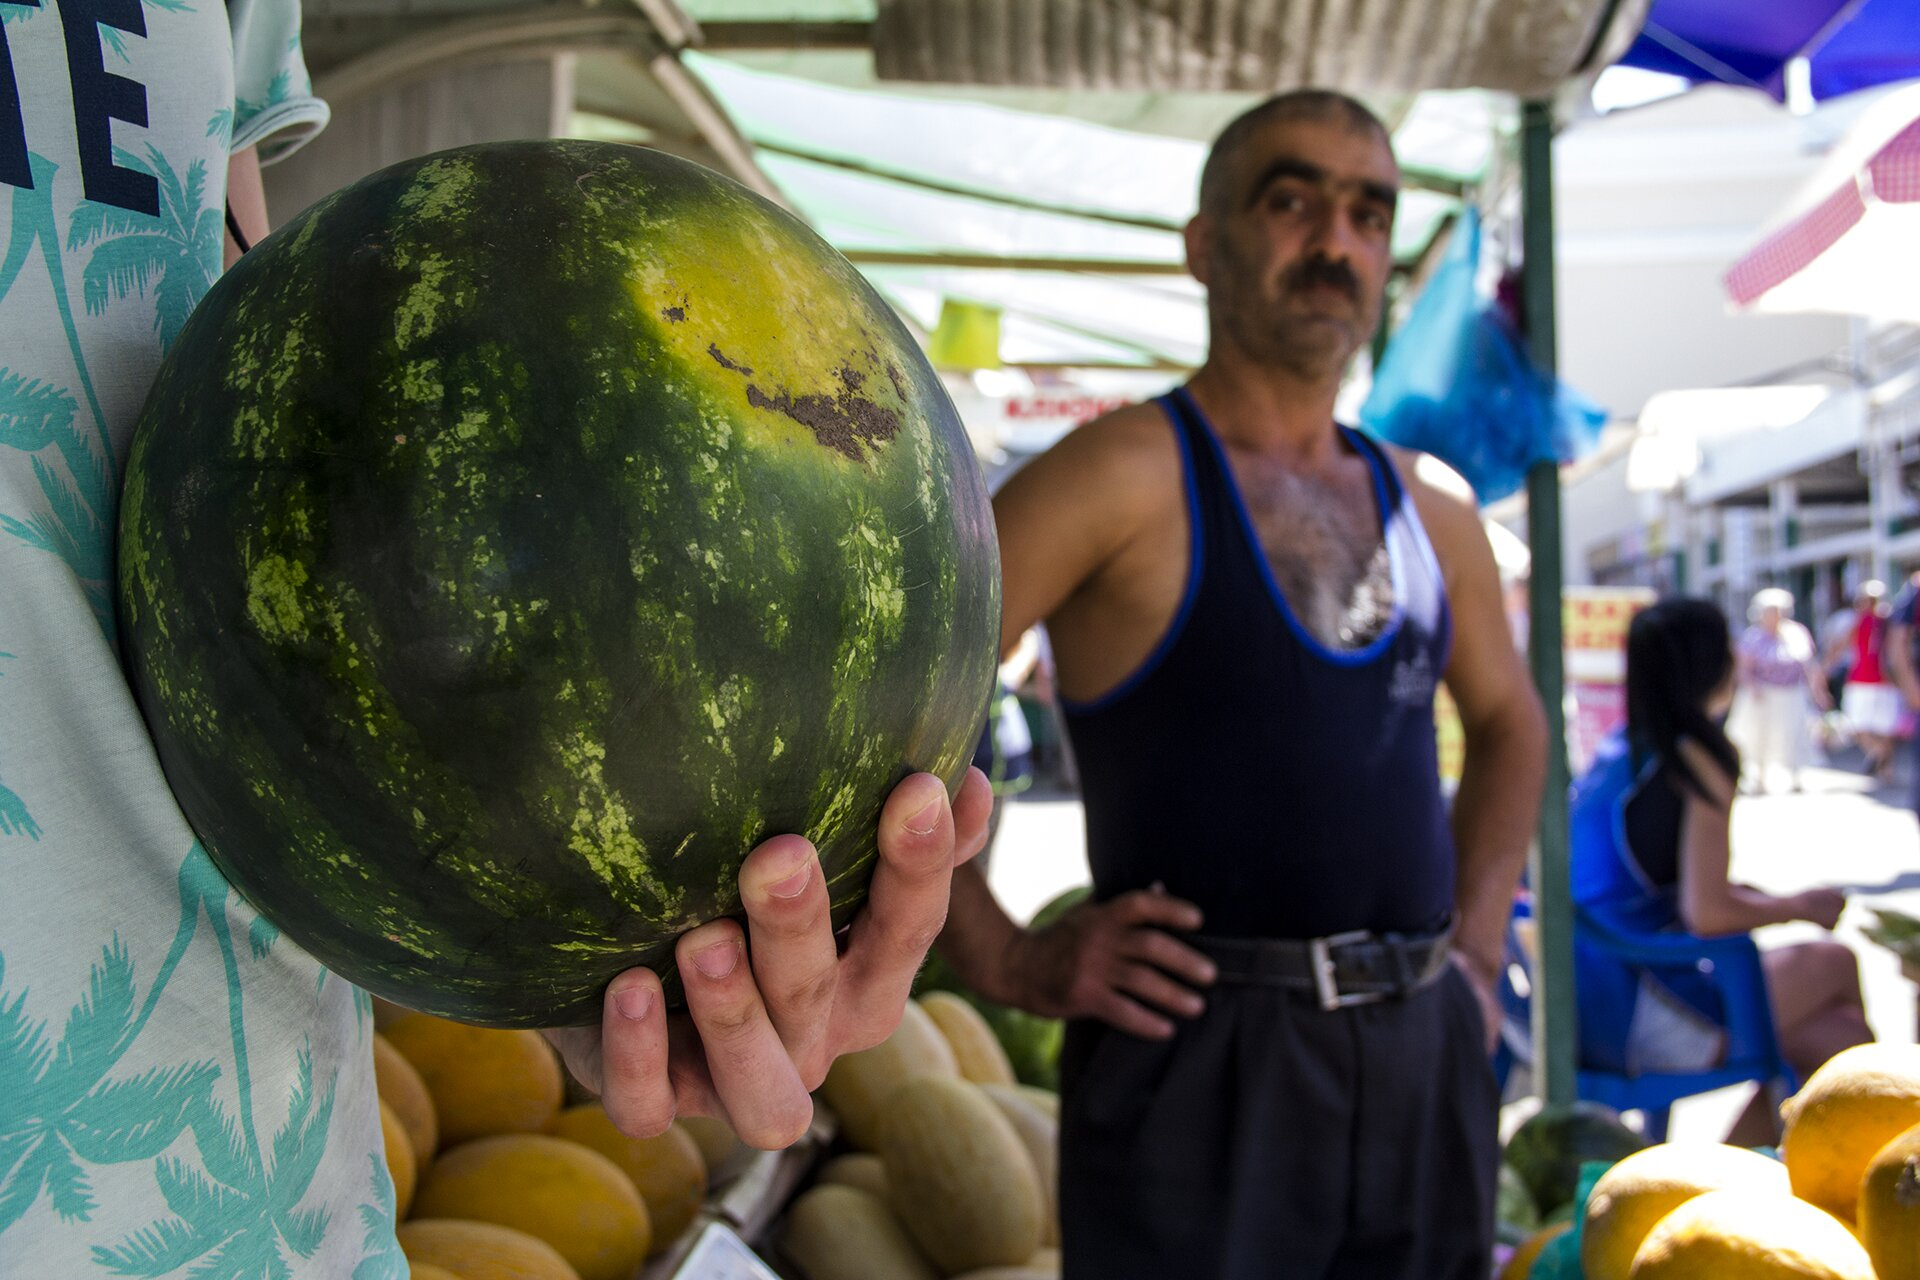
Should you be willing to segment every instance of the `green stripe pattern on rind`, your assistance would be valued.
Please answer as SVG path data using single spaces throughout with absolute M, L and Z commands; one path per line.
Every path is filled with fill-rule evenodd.
M 242 892 L 323 962 L 386 998 L 451 1017 L 506 1027 L 595 1021 L 605 981 L 634 962 L 672 973 L 671 941 L 691 925 L 738 910 L 738 859 L 765 835 L 795 830 L 819 844 L 840 919 L 863 898 L 880 806 L 895 780 L 921 768 L 958 783 L 986 700 L 999 630 L 998 570 L 984 486 L 950 402 L 895 317 L 845 262 L 791 217 L 705 169 L 634 147 L 554 142 L 487 144 L 392 167 L 316 205 L 251 251 L 196 311 L 159 376 L 136 437 L 121 519 L 121 601 L 130 665 L 172 785 L 216 861 Z

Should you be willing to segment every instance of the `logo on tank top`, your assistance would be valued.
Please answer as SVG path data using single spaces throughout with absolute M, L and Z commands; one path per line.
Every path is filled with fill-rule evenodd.
M 1418 707 L 1431 703 L 1436 689 L 1436 678 L 1430 661 L 1425 651 L 1416 651 L 1410 659 L 1404 658 L 1397 662 L 1392 673 L 1388 690 L 1389 698 L 1394 704 L 1409 707 Z

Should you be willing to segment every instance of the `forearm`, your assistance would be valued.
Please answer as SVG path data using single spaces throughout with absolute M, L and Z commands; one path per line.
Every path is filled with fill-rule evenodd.
M 1468 734 L 1462 776 L 1453 809 L 1453 829 L 1457 852 L 1454 947 L 1486 974 L 1498 971 L 1514 894 L 1523 870 L 1538 816 L 1545 773 L 1545 725 L 1537 703 L 1530 701 L 1500 724 Z
M 938 951 L 971 990 L 996 1003 L 1011 1003 L 1001 964 L 1020 929 L 998 903 L 977 863 L 969 862 L 954 870 L 947 921 L 935 944 Z
M 1696 901 L 1683 898 L 1682 917 L 1688 931 L 1703 937 L 1715 937 L 1746 933 L 1764 926 L 1802 919 L 1798 898 L 1779 897 L 1745 884 L 1727 883 L 1720 891 L 1703 895 Z

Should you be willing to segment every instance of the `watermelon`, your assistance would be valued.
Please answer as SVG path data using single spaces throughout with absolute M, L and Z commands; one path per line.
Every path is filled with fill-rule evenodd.
M 1569 1104 L 1543 1105 L 1523 1122 L 1506 1141 L 1502 1157 L 1530 1193 L 1543 1222 L 1552 1222 L 1554 1213 L 1575 1201 L 1583 1164 L 1595 1161 L 1610 1165 L 1649 1145 L 1643 1137 L 1628 1126 L 1612 1108 L 1589 1100 L 1577 1100 Z
M 717 174 L 657 152 L 612 144 L 547 141 L 479 145 L 400 163 L 326 198 L 265 239 L 210 290 L 171 348 L 135 431 L 119 527 L 119 620 L 129 673 L 173 791 L 216 865 L 260 912 L 334 971 L 398 1005 L 501 1028 L 597 1022 L 607 980 L 636 963 L 659 970 L 677 998 L 671 946 L 685 929 L 740 910 L 736 874 L 744 853 L 769 834 L 798 831 L 818 845 L 838 923 L 864 899 L 881 805 L 900 778 L 927 769 L 958 788 L 992 687 L 999 627 L 998 562 L 985 484 L 953 406 L 898 318 L 847 262 L 790 215 Z

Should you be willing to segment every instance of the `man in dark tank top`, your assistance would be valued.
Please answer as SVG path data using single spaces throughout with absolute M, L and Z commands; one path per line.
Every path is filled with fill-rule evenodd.
M 977 990 L 996 1001 L 1070 1019 L 1063 1078 L 1060 1208 L 1065 1279 L 1330 1277 L 1482 1280 L 1490 1268 L 1498 1106 L 1489 1058 L 1499 1019 L 1493 984 L 1544 777 L 1545 722 L 1507 628 L 1494 561 L 1469 491 L 1430 459 L 1378 445 L 1333 420 L 1341 373 L 1380 320 L 1400 174 L 1384 127 L 1360 103 L 1311 89 L 1282 95 L 1240 116 L 1213 145 L 1187 238 L 1189 269 L 1209 290 L 1210 356 L 1186 387 L 1089 423 L 1014 477 L 995 500 L 1005 574 L 1003 642 L 1046 622 L 1083 785 L 1094 898 L 1044 931 L 1016 927 L 973 867 L 959 868 L 941 950 Z M 1443 680 L 1460 708 L 1468 748 L 1451 814 L 1437 777 L 1432 698 Z

